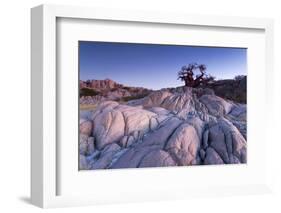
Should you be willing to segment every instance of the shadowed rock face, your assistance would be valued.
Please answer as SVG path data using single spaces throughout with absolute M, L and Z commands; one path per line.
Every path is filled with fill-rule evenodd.
M 206 85 L 206 86 L 214 91 L 216 95 L 222 97 L 222 98 L 234 101 L 234 102 L 243 103 L 245 104 L 247 101 L 246 89 L 247 87 L 247 78 L 248 77 L 244 76 L 238 79 L 218 80 L 213 82 L 213 83 Z
M 103 101 L 92 111 L 81 113 L 80 130 L 80 169 L 136 168 L 145 167 L 182 166 L 217 164 L 227 164 L 246 163 L 247 158 L 246 153 L 246 105 L 241 104 L 237 104 L 214 95 L 213 91 L 209 89 L 195 89 L 184 87 L 171 90 L 165 89 L 153 92 L 144 98 L 127 102 L 127 104 L 120 104 L 114 101 Z

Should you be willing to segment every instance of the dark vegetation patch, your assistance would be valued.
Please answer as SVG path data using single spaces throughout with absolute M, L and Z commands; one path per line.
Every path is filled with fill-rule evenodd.
M 80 91 L 80 97 L 85 96 L 95 96 L 100 94 L 101 93 L 93 89 L 87 88 L 81 88 Z
M 123 97 L 118 100 L 120 101 L 127 102 L 133 100 L 140 99 L 145 97 L 150 94 L 148 93 L 144 93 L 136 95 L 135 95 Z
M 205 86 L 206 89 L 206 87 L 211 89 L 214 90 L 215 94 L 225 99 L 231 100 L 235 102 L 246 104 L 247 102 L 247 77 L 245 76 L 238 76 L 234 79 L 226 80 L 219 80 L 209 84 Z

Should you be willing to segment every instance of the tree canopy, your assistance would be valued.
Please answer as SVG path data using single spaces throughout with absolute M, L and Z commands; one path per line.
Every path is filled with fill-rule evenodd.
M 206 72 L 207 67 L 203 64 L 191 63 L 187 65 L 189 66 L 183 66 L 179 72 L 178 73 L 178 79 L 185 82 L 185 86 L 192 87 L 197 87 L 200 85 L 205 84 L 209 82 L 214 80 L 214 77 L 210 75 L 207 75 Z M 196 75 L 195 76 L 195 72 L 200 73 Z

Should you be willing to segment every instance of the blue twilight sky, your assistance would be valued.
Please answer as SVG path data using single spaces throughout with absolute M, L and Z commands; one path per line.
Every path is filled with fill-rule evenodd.
M 230 48 L 208 47 L 192 46 L 170 45 L 146 44 L 120 43 L 104 42 L 97 42 L 79 41 L 79 58 L 80 80 L 96 79 L 100 80 L 108 78 L 125 85 L 130 86 L 138 86 L 153 89 L 159 89 L 169 87 L 174 87 L 183 85 L 183 81 L 177 80 L 177 74 L 183 65 L 187 65 L 193 62 L 205 64 L 207 68 L 206 72 L 216 77 L 216 79 L 230 79 L 237 75 L 246 75 L 247 71 L 247 49 L 243 48 Z

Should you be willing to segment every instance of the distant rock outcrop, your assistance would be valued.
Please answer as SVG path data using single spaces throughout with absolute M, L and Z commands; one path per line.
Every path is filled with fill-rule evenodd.
M 99 90 L 111 89 L 116 88 L 122 88 L 123 86 L 123 85 L 116 82 L 110 79 L 106 79 L 102 80 L 93 80 L 81 81 L 80 79 L 80 88 L 86 88 L 84 87 L 96 89 Z
M 104 79 L 106 80 L 94 80 L 80 81 L 80 104 L 96 105 L 97 104 L 101 102 L 106 100 L 109 101 L 127 101 L 133 99 L 138 99 L 146 96 L 153 90 L 149 90 L 145 88 L 139 87 L 131 87 L 125 86 L 114 81 L 109 79 Z
M 247 159 L 246 152 L 247 147 L 246 138 L 246 105 L 229 101 L 215 95 L 213 91 L 209 89 L 182 87 L 174 89 L 165 89 L 151 92 L 148 96 L 121 104 L 115 101 L 101 101 L 95 109 L 86 113 L 81 113 L 80 132 L 80 169 L 98 169 L 121 168 L 153 167 L 168 166 L 186 166 L 193 165 L 246 163 Z
M 223 80 L 218 80 L 206 85 L 206 87 L 211 89 L 214 91 L 216 95 L 221 97 L 225 99 L 231 100 L 236 102 L 246 104 L 247 100 L 247 94 L 246 96 L 247 86 L 247 77 L 245 76 L 239 76 L 239 78 Z

